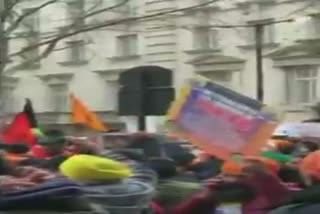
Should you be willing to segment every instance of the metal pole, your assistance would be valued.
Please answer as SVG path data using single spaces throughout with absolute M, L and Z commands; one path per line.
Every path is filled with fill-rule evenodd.
M 263 43 L 264 25 L 262 24 L 258 24 L 254 26 L 255 30 L 255 44 L 256 54 L 256 70 L 257 80 L 256 78 L 257 84 L 256 88 L 257 92 L 257 100 L 261 101 L 262 103 L 264 100 L 264 83 L 263 64 L 263 58 L 262 54 L 263 48 Z
M 6 37 L 5 32 L 4 26 L 5 20 L 3 13 L 7 11 L 6 10 L 8 4 L 8 0 L 0 0 L 0 116 L 1 120 L 0 125 L 0 130 L 2 130 L 5 126 L 5 105 L 3 89 L 3 75 L 7 60 L 8 50 L 8 41 Z
M 8 41 L 5 34 L 4 24 L 5 22 L 5 18 L 3 18 L 3 13 L 6 12 L 6 9 L 8 2 L 7 0 L 0 0 L 0 109 L 1 113 L 0 114 L 4 113 L 3 111 L 4 106 L 4 102 L 3 83 L 3 75 L 5 67 L 7 62 L 8 48 Z
M 2 95 L 2 77 L 6 62 L 7 54 L 7 42 L 4 30 L 4 24 L 5 20 L 2 17 L 3 12 L 5 12 L 6 4 L 7 3 L 6 0 L 0 0 L 0 95 Z M 1 98 L 3 97 L 1 96 L 0 96 Z
M 140 114 L 138 116 L 138 127 L 139 131 L 146 131 L 147 127 L 146 120 L 146 99 L 145 101 L 146 97 L 147 89 L 145 86 L 146 84 L 145 80 L 144 73 L 142 73 L 142 85 L 140 87 L 141 93 L 140 91 L 141 96 L 140 105 Z

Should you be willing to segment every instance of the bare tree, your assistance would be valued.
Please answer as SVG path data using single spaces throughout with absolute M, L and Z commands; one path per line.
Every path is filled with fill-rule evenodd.
M 47 57 L 53 51 L 57 49 L 56 47 L 59 41 L 63 38 L 67 38 L 69 33 L 78 31 L 83 28 L 87 28 L 91 25 L 86 23 L 88 23 L 89 19 L 104 13 L 110 12 L 127 4 L 131 0 L 120 0 L 117 4 L 106 6 L 105 2 L 109 2 L 106 0 L 45 0 L 39 1 L 27 0 L 0 0 L 0 83 L 0 112 L 4 113 L 5 107 L 9 102 L 7 90 L 4 87 L 3 83 L 7 78 L 4 79 L 6 72 L 14 71 Z M 84 10 L 71 20 L 63 20 L 65 24 L 58 29 L 49 34 L 37 31 L 32 27 L 28 21 L 34 15 L 42 10 L 54 5 L 55 4 L 66 4 L 82 2 Z M 12 40 L 19 39 L 23 39 L 27 40 L 32 39 L 32 43 L 24 46 L 19 49 L 13 48 L 10 50 L 9 46 Z M 31 58 L 29 52 L 35 49 L 42 51 L 36 56 Z M 14 56 L 24 58 L 21 63 L 20 60 L 15 60 L 15 62 L 19 61 L 20 62 L 10 64 Z M 22 29 L 24 33 L 20 34 L 16 33 Z M 45 43 L 42 42 L 51 40 L 49 41 L 51 42 Z M 27 9 L 25 7 L 27 3 Z M 29 56 L 26 59 L 25 56 Z
M 17 9 L 19 5 L 33 0 L 0 0 L 0 16 L 1 20 L 0 25 L 0 39 L 1 43 L 0 48 L 0 89 L 1 87 L 1 77 L 5 71 L 8 72 L 13 71 L 25 66 L 30 63 L 48 57 L 52 51 L 57 50 L 56 47 L 60 41 L 69 37 L 72 37 L 78 34 L 112 26 L 124 23 L 128 23 L 136 21 L 149 20 L 161 16 L 172 14 L 178 14 L 186 10 L 190 10 L 217 2 L 218 0 L 213 0 L 200 4 L 196 4 L 192 6 L 183 8 L 170 10 L 153 14 L 141 16 L 126 16 L 122 18 L 118 18 L 109 20 L 100 20 L 94 23 L 87 24 L 89 19 L 104 13 L 111 12 L 129 3 L 131 0 L 123 0 L 116 4 L 107 7 L 103 7 L 104 3 L 110 0 L 90 0 L 90 7 L 85 10 L 82 14 L 70 23 L 60 27 L 59 29 L 54 32 L 40 37 L 37 33 L 31 30 L 27 36 L 35 38 L 36 35 L 37 42 L 26 46 L 12 52 L 9 52 L 8 45 L 11 39 L 15 39 L 13 32 L 22 25 L 26 25 L 23 21 L 35 13 L 51 5 L 62 2 L 67 4 L 73 1 L 81 1 L 79 0 L 50 0 L 40 1 L 41 3 L 26 12 L 22 12 Z M 27 53 L 41 46 L 41 53 L 35 57 L 31 58 L 9 68 L 6 68 L 12 57 L 23 56 Z M 69 47 L 57 48 L 61 50 Z M 88 2 L 89 0 L 82 0 Z
M 38 32 L 34 32 L 31 28 L 29 31 L 29 35 L 22 35 L 25 36 L 33 37 L 37 36 L 38 41 L 13 52 L 9 52 L 8 45 L 11 39 L 16 39 L 13 33 L 16 29 L 22 26 L 27 27 L 24 20 L 41 10 L 51 5 L 63 2 L 67 4 L 71 2 L 67 0 L 62 1 L 60 0 L 47 0 L 42 2 L 35 7 L 24 12 L 15 9 L 21 4 L 25 3 L 27 1 L 19 0 L 2 0 L 4 10 L 0 13 L 2 19 L 1 24 L 0 39 L 1 43 L 0 56 L 0 75 L 2 75 L 8 63 L 12 57 L 21 56 L 23 57 L 23 54 L 41 46 L 43 51 L 34 58 L 29 59 L 18 65 L 11 67 L 10 70 L 15 70 L 28 64 L 29 63 L 48 57 L 50 53 L 54 50 L 60 40 L 81 32 L 81 29 L 90 27 L 92 25 L 87 25 L 86 23 L 88 19 L 103 13 L 108 12 L 125 5 L 131 0 L 124 0 L 114 5 L 106 7 L 103 7 L 105 0 L 91 0 L 90 5 L 91 7 L 87 9 L 78 17 L 69 24 L 62 26 L 57 30 L 48 36 L 42 37 L 39 36 Z M 1 86 L 1 78 L 0 80 L 0 88 Z M 79 0 L 76 0 L 78 4 Z
M 151 20 L 160 16 L 177 15 L 181 15 L 183 11 L 196 9 L 222 0 L 210 0 L 204 3 L 198 4 L 194 4 L 193 6 L 169 10 L 162 12 L 139 16 L 125 16 L 122 14 L 121 18 L 110 19 L 102 18 L 98 15 L 102 15 L 106 13 L 114 12 L 123 6 L 125 6 L 132 0 L 118 0 L 118 3 L 113 5 L 105 6 L 105 2 L 109 3 L 110 0 L 30 0 L 0 0 L 0 99 L 1 102 L 6 98 L 3 95 L 3 78 L 4 74 L 10 74 L 11 71 L 15 71 L 28 65 L 29 64 L 47 57 L 54 51 L 61 50 L 69 48 L 69 46 L 63 47 L 57 47 L 59 42 L 67 38 L 83 33 L 93 31 L 100 29 L 105 29 L 109 27 L 124 23 L 129 23 L 138 21 Z M 17 36 L 15 32 L 21 27 L 30 28 L 26 22 L 26 20 L 36 13 L 49 7 L 55 4 L 68 4 L 71 2 L 77 2 L 79 1 L 83 1 L 87 4 L 89 1 L 90 7 L 85 7 L 85 11 L 80 15 L 67 24 L 64 23 L 59 29 L 52 32 L 39 33 L 29 28 L 28 35 L 19 35 Z M 18 49 L 10 50 L 9 45 L 12 40 L 21 38 L 22 37 L 31 37 L 33 40 L 32 44 L 24 46 Z M 23 58 L 34 49 L 38 49 L 42 51 L 37 56 L 25 59 L 23 61 L 16 64 L 9 64 L 16 57 L 21 57 Z M 32 4 L 34 1 L 32 8 L 25 11 L 21 10 L 23 4 Z M 3 104 L 0 102 L 0 113 L 2 110 Z M 90 19 L 94 19 L 99 20 L 90 23 Z M 140 5 L 144 4 L 146 0 L 142 0 Z

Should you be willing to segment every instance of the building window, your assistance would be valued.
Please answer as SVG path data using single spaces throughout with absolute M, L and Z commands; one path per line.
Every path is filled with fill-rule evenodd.
M 67 111 L 68 107 L 69 99 L 68 90 L 68 86 L 65 84 L 58 84 L 56 85 L 50 85 L 51 94 L 50 99 L 51 97 L 51 102 L 50 102 L 53 109 L 52 110 L 56 112 L 63 112 Z
M 299 67 L 294 67 L 287 70 L 286 71 L 287 100 L 288 104 L 310 104 L 315 102 L 317 98 L 317 86 L 318 72 L 318 68 L 313 66 L 297 66 Z
M 121 6 L 116 9 L 117 11 L 123 14 L 132 15 L 134 15 L 136 11 L 134 10 L 136 10 L 135 6 L 134 6 L 132 1 L 130 1 L 125 4 Z M 116 4 L 124 3 L 123 2 L 123 0 L 116 0 Z
M 40 56 L 40 48 L 38 47 L 34 47 L 34 48 L 24 52 L 21 56 L 22 58 L 23 69 L 39 68 L 40 66 L 41 61 Z M 37 33 L 33 34 L 35 35 L 31 34 L 26 38 L 26 46 L 32 46 L 39 43 L 39 34 Z
M 14 96 L 13 91 L 15 90 L 11 87 L 9 87 L 3 86 L 1 90 L 2 90 L 2 97 L 0 98 L 6 102 L 0 102 L 4 111 L 7 112 L 13 112 L 14 107 L 15 109 L 14 102 Z
M 275 42 L 275 25 L 265 25 L 263 29 L 264 30 L 263 39 L 263 44 L 270 44 Z M 256 41 L 255 28 L 253 27 L 251 28 L 249 28 L 245 29 L 247 33 L 246 38 L 247 41 L 246 41 L 248 45 L 254 45 Z
M 199 50 L 208 49 L 213 49 L 217 48 L 218 44 L 217 39 L 217 30 L 213 29 L 212 29 L 209 27 L 198 27 L 194 29 L 193 36 L 193 43 L 194 49 L 201 49 Z
M 70 23 L 74 25 L 74 28 L 80 28 L 84 26 L 85 24 L 85 20 L 84 16 L 85 12 L 85 1 L 83 0 L 73 0 L 75 1 L 68 2 L 67 5 L 67 17 L 69 17 Z
M 212 0 L 198 0 L 199 2 L 199 4 L 203 4 L 208 3 L 211 1 L 212 3 Z
M 21 23 L 24 27 L 25 27 L 27 32 L 32 32 L 32 33 L 41 31 L 40 30 L 40 14 L 39 10 L 33 11 L 36 8 L 25 8 L 27 9 L 23 9 L 23 14 L 30 14 L 25 16 Z
M 123 36 L 118 36 L 117 39 L 117 44 L 118 56 L 133 56 L 138 55 L 138 39 L 137 35 L 125 35 Z
M 225 87 L 226 87 L 230 88 L 232 85 L 232 76 L 233 72 L 231 71 L 215 71 L 211 72 L 206 72 L 202 74 L 204 76 L 214 82 Z
M 311 24 L 307 25 L 309 29 L 308 31 L 310 32 L 309 35 L 310 33 L 309 37 L 312 38 L 319 39 L 320 37 L 320 17 L 318 16 L 314 17 L 312 17 L 310 21 L 310 23 Z
M 68 49 L 68 61 L 71 62 L 82 62 L 86 60 L 86 56 L 85 51 L 86 53 L 86 48 L 84 42 L 82 41 L 69 41 L 68 44 L 69 48 Z

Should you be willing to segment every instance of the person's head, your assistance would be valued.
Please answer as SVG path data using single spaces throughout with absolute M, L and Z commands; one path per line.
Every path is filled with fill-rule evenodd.
M 247 169 L 248 169 L 252 168 L 262 172 L 272 174 L 277 176 L 279 172 L 280 168 L 280 165 L 275 161 L 267 158 L 255 156 L 251 157 L 247 157 L 243 162 L 243 167 Z
M 54 155 L 62 153 L 64 151 L 66 144 L 66 139 L 65 135 L 62 131 L 54 129 L 52 129 L 44 132 L 44 137 L 40 138 L 39 143 L 41 145 L 51 154 Z
M 137 134 L 133 134 L 129 140 L 128 144 L 128 148 L 135 149 L 142 149 L 144 153 L 145 156 L 149 158 L 157 158 L 162 156 L 162 151 L 161 146 L 158 140 L 153 136 L 149 134 L 141 133 L 135 133 Z
M 235 181 L 239 178 L 244 176 L 243 170 L 243 166 L 242 164 L 231 160 L 232 161 L 225 161 L 222 166 L 221 169 L 221 171 L 224 181 L 230 182 Z
M 179 170 L 181 171 L 188 170 L 190 166 L 191 167 L 195 158 L 195 155 L 191 153 L 187 152 L 182 152 L 184 153 L 177 154 L 170 157 L 176 162 L 178 169 Z
M 177 175 L 177 168 L 176 163 L 172 160 L 164 158 L 152 158 L 154 159 L 150 159 L 147 163 L 147 165 L 157 173 L 160 180 L 167 179 L 169 179 Z
M 277 150 L 281 153 L 286 154 L 291 154 L 295 151 L 295 147 L 294 144 L 287 140 L 277 140 L 276 143 Z

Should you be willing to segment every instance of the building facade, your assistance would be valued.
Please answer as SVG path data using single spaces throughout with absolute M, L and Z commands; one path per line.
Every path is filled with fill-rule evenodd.
M 290 21 L 265 26 L 263 35 L 263 60 L 265 103 L 276 109 L 285 120 L 298 120 L 313 116 L 310 107 L 316 104 L 320 95 L 319 73 L 320 57 L 320 20 L 317 15 L 320 11 L 320 1 L 308 0 L 221 0 L 203 7 L 186 10 L 179 9 L 203 3 L 209 0 L 130 0 L 129 4 L 78 22 L 73 28 L 94 24 L 100 21 L 106 21 L 150 15 L 176 9 L 175 13 L 123 22 L 119 24 L 94 30 L 63 39 L 49 56 L 41 60 L 27 62 L 39 55 L 43 47 L 29 51 L 18 57 L 14 57 L 8 66 L 3 87 L 7 96 L 10 111 L 20 111 L 26 97 L 32 99 L 35 109 L 44 124 L 67 124 L 70 112 L 69 101 L 69 94 L 73 93 L 85 102 L 90 108 L 98 112 L 105 121 L 118 123 L 122 120 L 117 115 L 117 93 L 119 89 L 118 79 L 121 72 L 132 67 L 142 65 L 156 65 L 165 67 L 173 70 L 175 86 L 178 90 L 186 79 L 199 74 L 251 97 L 256 97 L 256 76 L 255 33 L 253 27 L 234 27 L 234 25 L 247 25 L 282 20 L 295 19 Z M 87 13 L 96 1 L 71 0 L 45 7 L 24 20 L 20 27 L 14 31 L 15 38 L 10 41 L 10 51 L 14 52 L 27 45 L 33 44 L 47 37 L 54 36 L 64 26 Z M 35 1 L 27 1 L 19 6 L 22 14 L 37 6 Z M 121 0 L 104 1 L 100 7 L 112 6 Z

